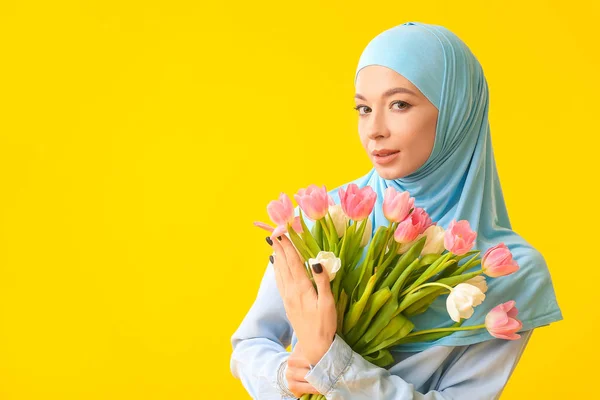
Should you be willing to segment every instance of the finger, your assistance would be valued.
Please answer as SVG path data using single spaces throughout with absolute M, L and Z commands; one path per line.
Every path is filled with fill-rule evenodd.
M 293 380 L 300 382 L 307 382 L 304 378 L 308 373 L 311 369 L 308 367 L 295 367 L 289 371 L 290 379 Z
M 273 253 L 269 258 L 269 262 L 272 266 L 274 270 L 274 272 L 276 283 L 277 286 L 281 297 L 283 298 L 283 296 L 285 292 L 285 287 L 282 281 L 281 273 L 279 269 L 275 267 L 274 261 L 275 253 Z
M 294 245 L 289 238 L 285 235 L 281 235 L 281 240 L 280 242 L 281 246 L 285 252 L 288 265 L 293 277 L 299 282 L 306 280 L 310 285 L 310 282 L 306 274 L 306 270 L 304 266 L 304 262 L 301 258 L 296 249 Z
M 330 283 L 330 279 L 327 271 L 320 263 L 316 263 L 311 266 L 313 270 L 313 276 L 317 287 L 318 293 L 318 300 L 317 298 L 318 307 L 331 305 L 331 301 L 333 301 L 333 295 L 331 289 Z
M 273 248 L 275 255 L 273 256 L 275 260 L 275 267 L 280 273 L 283 286 L 287 290 L 287 286 L 293 283 L 293 277 L 289 269 L 285 251 L 281 246 L 277 239 L 270 241 Z
M 290 368 L 309 368 L 309 362 L 304 356 L 304 355 L 296 350 L 294 350 L 294 351 L 289 357 L 287 363 Z
M 288 387 L 289 389 L 293 394 L 299 398 L 300 397 L 304 394 L 308 393 L 313 394 L 320 394 L 315 387 L 308 383 L 293 381 L 289 382 L 288 380 Z

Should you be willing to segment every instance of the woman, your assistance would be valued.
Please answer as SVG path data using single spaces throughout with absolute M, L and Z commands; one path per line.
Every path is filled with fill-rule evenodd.
M 322 393 L 329 399 L 497 399 L 514 369 L 534 329 L 562 319 L 547 266 L 542 255 L 511 229 L 495 164 L 488 120 L 488 87 L 481 66 L 465 44 L 445 27 L 415 22 L 408 22 L 382 32 L 369 43 L 361 55 L 355 77 L 356 99 L 361 143 L 375 166 L 368 174 L 351 182 L 361 187 L 369 185 L 377 192 L 378 198 L 371 216 L 374 226 L 389 225 L 382 212 L 383 192 L 390 186 L 399 191 L 407 190 L 415 200 L 415 206 L 424 208 L 439 226 L 447 227 L 451 220 L 468 220 L 477 237 L 474 248 L 483 251 L 502 242 L 507 245 L 520 268 L 516 274 L 489 281 L 485 301 L 462 326 L 481 325 L 491 308 L 509 300 L 515 300 L 522 326 L 518 340 L 506 340 L 493 337 L 485 329 L 458 331 L 432 342 L 403 344 L 391 349 L 395 362 L 390 368 L 379 368 L 353 351 L 335 332 L 335 312 L 326 271 L 314 270 L 319 295 L 293 296 L 302 292 L 302 280 L 293 278 L 300 263 L 289 239 L 284 235 L 277 241 L 266 240 L 274 249 L 255 302 L 232 338 L 231 370 L 253 397 L 259 399 L 295 398 L 304 393 Z M 443 295 L 426 312 L 412 318 L 416 330 L 439 328 L 450 325 Z M 338 188 L 328 193 L 339 204 Z M 285 349 L 291 342 L 293 351 L 289 354 Z

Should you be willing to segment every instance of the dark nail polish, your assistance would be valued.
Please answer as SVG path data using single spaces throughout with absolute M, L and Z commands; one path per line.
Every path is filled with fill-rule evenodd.
M 271 256 L 270 254 L 269 259 L 272 265 L 273 263 L 274 265 L 274 258 L 272 254 Z
M 281 238 L 283 237 L 279 236 L 276 238 L 280 241 L 283 239 Z
M 273 242 L 270 237 L 266 237 L 266 240 L 268 244 L 272 246 L 273 244 Z
M 316 263 L 312 265 L 313 271 L 318 274 L 322 273 L 323 272 L 323 268 L 321 264 L 320 263 Z

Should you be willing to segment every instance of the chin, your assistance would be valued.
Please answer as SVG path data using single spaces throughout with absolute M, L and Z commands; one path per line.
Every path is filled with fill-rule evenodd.
M 396 169 L 388 167 L 381 167 L 375 166 L 375 168 L 380 177 L 384 179 L 391 180 L 402 178 L 407 175 L 397 168 Z

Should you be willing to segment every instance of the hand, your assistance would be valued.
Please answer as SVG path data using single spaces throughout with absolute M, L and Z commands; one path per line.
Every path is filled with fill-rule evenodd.
M 314 386 L 307 382 L 304 378 L 310 369 L 309 362 L 302 353 L 300 342 L 297 342 L 287 361 L 287 368 L 285 374 L 288 388 L 295 396 L 299 398 L 304 394 L 308 393 L 313 394 L 320 394 Z
M 304 343 L 303 354 L 311 365 L 316 365 L 330 347 L 334 340 L 337 327 L 337 322 L 335 302 L 331 290 L 330 281 L 327 271 L 321 267 L 319 273 L 313 269 L 313 275 L 318 291 L 318 295 L 308 276 L 302 259 L 290 239 L 285 235 L 281 235 L 275 240 L 267 239 L 275 250 L 274 261 L 275 276 L 279 292 L 283 301 L 287 316 L 295 332 L 299 342 Z

